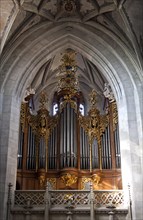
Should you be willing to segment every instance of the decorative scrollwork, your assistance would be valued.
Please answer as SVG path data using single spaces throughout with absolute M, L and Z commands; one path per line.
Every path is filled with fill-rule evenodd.
M 91 108 L 88 114 L 88 116 L 81 116 L 83 115 L 79 114 L 79 121 L 81 126 L 82 126 L 89 137 L 89 140 L 92 142 L 95 137 L 99 143 L 100 139 L 100 138 L 108 125 L 109 121 L 109 116 L 107 115 L 100 115 L 100 113 L 98 109 L 96 107 L 96 100 L 95 91 L 92 91 L 91 95 L 90 93 Z
M 68 101 L 71 100 L 72 96 L 73 98 L 77 92 L 78 92 L 79 88 L 77 75 L 74 73 L 78 70 L 77 69 L 75 58 L 76 53 L 75 52 L 71 50 L 72 51 L 69 51 L 63 55 L 62 60 L 61 58 L 62 63 L 59 68 L 60 72 L 57 76 L 58 76 L 59 79 L 58 84 L 58 89 L 57 87 L 58 93 L 62 91 L 66 91 L 66 95 L 65 95 L 64 99 Z
M 37 116 L 29 114 L 28 113 L 27 120 L 28 118 L 28 123 L 32 128 L 33 133 L 36 134 L 37 132 L 37 125 L 38 127 L 37 123 L 38 125 L 37 120 Z
M 56 125 L 57 125 L 58 118 L 57 114 L 56 116 L 51 116 L 50 117 L 49 112 L 46 108 L 47 100 L 47 94 L 46 96 L 45 92 L 42 92 L 40 96 L 40 108 L 37 113 L 39 114 L 35 115 L 31 115 L 29 112 L 28 118 L 28 122 L 30 126 L 31 126 L 34 133 L 40 137 L 41 136 L 48 138 L 51 132 Z
M 100 168 L 101 169 L 102 169 L 101 146 L 101 137 L 103 133 L 108 125 L 109 121 L 109 116 L 107 115 L 100 115 L 100 113 L 98 109 L 96 107 L 96 94 L 94 90 L 93 90 L 90 95 L 90 105 L 91 109 L 89 111 L 87 116 L 81 116 L 83 115 L 79 114 L 79 122 L 81 126 L 82 127 L 83 127 L 88 136 L 89 140 L 90 152 L 90 171 L 92 171 L 92 153 L 91 146 L 93 142 L 94 138 L 96 138 L 98 143 L 99 152 Z
M 40 189 L 44 189 L 45 187 L 45 175 L 41 175 L 38 177 L 40 188 Z
M 47 180 L 50 184 L 53 191 L 54 190 L 56 189 L 56 178 L 47 178 Z
M 40 95 L 40 99 L 39 100 L 40 104 L 39 108 L 42 109 L 46 109 L 46 107 L 48 99 L 46 92 L 42 91 Z
M 20 117 L 20 121 L 22 128 L 23 133 L 24 131 L 25 126 L 25 122 L 27 115 L 27 104 L 22 102 L 21 106 Z
M 93 185 L 93 189 L 95 185 L 96 187 L 99 183 L 101 179 L 101 177 L 99 175 L 95 174 L 94 174 L 90 177 L 83 177 L 81 181 L 81 190 L 87 190 L 88 189 L 89 191 L 90 187 L 91 182 Z
M 77 182 L 77 177 L 75 175 L 68 173 L 65 174 L 60 177 L 60 178 L 66 186 L 70 186 Z
M 61 113 L 64 108 L 65 108 L 67 103 L 70 103 L 71 108 L 73 108 L 76 113 L 77 111 L 77 105 L 76 101 L 75 101 L 71 99 L 71 95 L 69 95 L 68 99 L 67 96 L 66 96 L 64 101 L 60 103 L 60 111 Z
M 98 185 L 101 179 L 101 177 L 97 174 L 93 174 L 92 177 L 92 181 L 94 185 Z
M 90 189 L 89 186 L 85 185 L 88 183 L 91 183 L 91 178 L 89 177 L 83 177 L 81 181 L 81 190 L 86 190 L 84 189 L 88 190 L 87 189 L 89 190 Z
M 116 125 L 118 124 L 118 114 L 117 105 L 115 101 L 111 103 L 112 107 L 113 117 L 113 131 L 117 130 L 116 129 Z

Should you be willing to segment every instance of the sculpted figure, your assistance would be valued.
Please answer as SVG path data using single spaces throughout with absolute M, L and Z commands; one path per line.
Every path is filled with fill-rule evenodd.
M 106 98 L 108 98 L 108 99 L 110 103 L 114 101 L 115 101 L 114 95 L 109 85 L 110 84 L 105 83 L 104 86 L 104 88 L 103 93 Z

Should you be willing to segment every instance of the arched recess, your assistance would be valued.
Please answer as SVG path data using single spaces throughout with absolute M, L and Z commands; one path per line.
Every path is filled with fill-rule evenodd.
M 3 75 L 1 87 L 1 101 L 2 105 L 1 114 L 1 155 L 3 159 L 1 161 L 2 172 L 1 193 L 0 193 L 2 205 L 6 205 L 7 193 L 7 183 L 12 182 L 15 186 L 16 178 L 17 150 L 18 146 L 18 135 L 19 121 L 20 103 L 26 87 L 32 80 L 36 73 L 36 69 L 38 69 L 48 60 L 58 52 L 62 51 L 67 48 L 71 48 L 82 54 L 100 69 L 109 82 L 114 92 L 117 102 L 119 114 L 120 143 L 121 147 L 123 187 L 126 191 L 128 183 L 131 185 L 133 204 L 133 214 L 136 219 L 141 219 L 141 209 L 137 208 L 142 205 L 142 186 L 140 181 L 138 181 L 142 174 L 141 170 L 142 136 L 142 132 L 140 132 L 142 128 L 141 105 L 142 85 L 139 77 L 138 76 L 139 72 L 138 68 L 135 64 L 134 56 L 130 56 L 130 51 L 121 41 L 117 42 L 115 36 L 106 32 L 98 27 L 94 28 L 81 25 L 77 25 L 69 22 L 63 24 L 55 25 L 54 27 L 50 24 L 49 28 L 47 28 L 47 23 L 40 26 L 25 33 L 4 52 L 2 59 L 2 73 Z M 132 190 L 137 188 L 136 192 Z

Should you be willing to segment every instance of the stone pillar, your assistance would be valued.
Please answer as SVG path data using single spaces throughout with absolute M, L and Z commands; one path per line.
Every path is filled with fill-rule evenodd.
M 10 182 L 8 185 L 8 196 L 7 203 L 7 207 L 6 220 L 11 220 L 11 211 L 12 197 L 12 185 Z
M 31 202 L 29 198 L 27 200 L 26 206 L 24 207 L 25 211 L 24 212 L 25 216 L 25 220 L 30 220 L 31 218 L 31 213 L 33 206 L 32 207 Z
M 11 182 L 13 186 L 12 191 L 16 190 L 15 189 L 16 182 L 17 168 L 17 158 L 18 144 L 19 124 L 20 106 L 17 97 L 12 97 L 10 93 L 11 91 L 10 92 L 4 95 L 3 94 L 2 108 L 2 112 L 0 112 L 1 121 L 0 132 L 0 220 L 6 220 L 7 201 L 8 195 L 8 189 L 7 185 Z
M 30 220 L 31 218 L 31 213 L 32 212 L 28 211 L 26 212 L 25 213 L 25 220 Z
M 129 95 L 128 93 L 128 98 L 127 102 L 123 102 L 123 99 L 120 103 L 119 108 L 119 121 L 120 135 L 121 157 L 122 176 L 123 188 L 125 196 L 125 206 L 129 208 L 129 206 L 128 183 L 130 186 L 130 193 L 132 201 L 132 218 L 135 219 L 141 219 L 142 217 L 142 204 L 143 200 L 142 183 L 142 162 L 141 157 L 142 147 L 139 141 L 140 139 L 140 133 L 142 133 L 142 130 L 138 131 L 139 122 L 136 121 L 142 118 L 137 118 L 136 110 L 137 106 L 135 106 L 134 99 L 134 97 L 129 87 L 128 89 L 130 93 Z M 128 219 L 130 219 L 130 215 L 128 215 Z
M 50 219 L 49 214 L 50 198 L 49 191 L 49 184 L 47 180 L 46 186 L 45 199 L 45 207 L 44 220 L 49 220 Z
M 95 219 L 95 215 L 94 204 L 94 196 L 93 187 L 93 183 L 91 183 L 90 186 L 90 220 L 94 220 Z
M 68 215 L 66 219 L 67 220 L 73 220 L 72 215 L 72 213 L 68 213 L 67 215 Z
M 109 217 L 109 220 L 114 220 L 114 212 L 112 210 L 108 213 Z

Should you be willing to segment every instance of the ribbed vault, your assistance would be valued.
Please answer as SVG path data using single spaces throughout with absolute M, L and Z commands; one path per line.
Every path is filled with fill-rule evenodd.
M 121 40 L 117 40 L 117 36 L 99 25 L 93 28 L 93 24 L 89 22 L 89 25 L 79 25 L 71 22 L 67 22 L 55 25 L 44 22 L 40 25 L 29 30 L 24 33 L 14 42 L 9 45 L 5 50 L 3 54 L 2 66 L 3 74 L 3 79 L 2 88 L 4 88 L 7 83 L 14 84 L 13 92 L 22 95 L 28 85 L 36 86 L 36 82 L 41 76 L 41 80 L 37 86 L 37 91 L 41 91 L 44 88 L 51 88 L 48 92 L 52 90 L 50 85 L 54 86 L 57 82 L 56 75 L 58 69 L 53 71 L 51 67 L 53 64 L 55 55 L 62 53 L 68 48 L 75 50 L 79 55 L 82 62 L 78 62 L 79 72 L 79 79 L 81 82 L 81 88 L 83 92 L 87 90 L 87 88 L 96 88 L 98 93 L 101 95 L 104 87 L 104 82 L 108 81 L 114 92 L 116 97 L 121 97 L 121 84 L 120 82 L 122 73 L 127 73 L 126 76 L 132 81 L 136 74 L 139 74 L 139 68 L 134 56 L 133 50 Z M 101 82 L 100 89 L 99 87 L 98 79 L 96 84 L 96 80 L 97 76 Z M 126 65 L 123 58 L 123 57 L 126 57 Z M 6 67 L 10 67 L 8 71 Z M 130 77 L 128 74 L 130 71 Z M 16 80 L 16 83 L 13 81 Z

